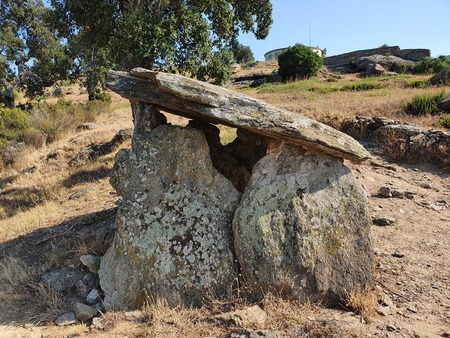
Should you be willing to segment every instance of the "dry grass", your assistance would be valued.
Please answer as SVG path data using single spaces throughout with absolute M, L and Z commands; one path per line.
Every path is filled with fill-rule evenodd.
M 361 315 L 364 320 L 368 323 L 372 322 L 376 315 L 376 310 L 378 306 L 378 297 L 376 293 L 371 289 L 367 288 L 363 290 L 350 293 L 348 296 L 348 301 L 346 306 L 357 313 L 357 314 Z
M 407 83 L 415 79 L 422 81 L 428 78 L 424 76 L 402 75 L 385 78 L 374 78 L 369 80 L 371 82 L 380 84 L 383 88 L 364 91 L 341 91 L 345 86 L 361 84 L 368 81 L 360 79 L 353 75 L 347 75 L 335 82 L 331 82 L 318 78 L 314 78 L 297 82 L 278 85 L 269 84 L 253 89 L 247 88 L 239 90 L 247 94 L 253 96 L 277 107 L 296 112 L 334 126 L 338 128 L 343 120 L 357 116 L 372 117 L 385 117 L 399 120 L 405 122 L 441 129 L 438 116 L 414 117 L 406 113 L 406 105 L 415 95 L 427 93 L 434 94 L 441 92 L 442 88 L 435 87 L 421 88 L 408 88 Z

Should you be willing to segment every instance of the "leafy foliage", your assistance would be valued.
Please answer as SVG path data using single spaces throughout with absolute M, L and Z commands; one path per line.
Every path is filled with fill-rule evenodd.
M 439 56 L 438 58 L 426 57 L 424 57 L 421 61 L 417 63 L 413 69 L 413 73 L 416 74 L 432 74 L 437 73 L 443 70 L 448 69 L 450 68 L 450 63 L 446 57 L 444 56 Z
M 250 47 L 249 46 L 245 46 L 239 43 L 234 43 L 232 47 L 232 51 L 234 56 L 234 60 L 238 63 L 242 64 L 254 62 L 255 61 L 253 53 Z
M 345 86 L 341 88 L 341 91 L 366 91 L 376 89 L 381 89 L 382 87 L 383 86 L 379 83 L 373 82 L 362 82 L 360 83 L 356 83 L 348 85 Z
M 217 83 L 222 83 L 230 76 L 233 54 L 229 51 L 239 32 L 253 32 L 258 39 L 267 37 L 272 21 L 271 13 L 272 6 L 269 0 L 249 0 L 245 1 L 225 0 L 109 0 L 92 1 L 88 0 L 73 1 L 61 0 L 52 0 L 56 17 L 55 22 L 62 22 L 59 29 L 68 40 L 79 60 L 80 71 L 87 74 L 87 87 L 90 94 L 101 88 L 107 69 L 116 68 L 127 70 L 137 67 L 153 68 L 197 77 L 204 80 L 211 80 Z
M 423 94 L 417 95 L 413 97 L 412 101 L 407 104 L 406 109 L 410 114 L 415 115 L 420 115 L 435 114 L 438 110 L 437 104 L 445 98 L 446 96 L 445 92 L 441 92 L 433 95 L 429 94 Z
M 304 79 L 315 75 L 316 73 L 321 67 L 323 63 L 323 59 L 309 48 L 301 44 L 297 44 L 288 48 L 280 55 L 278 60 L 279 64 L 279 74 L 285 79 L 298 79 L 296 78 Z
M 24 130 L 27 126 L 28 116 L 23 110 L 19 109 L 4 108 L 0 107 L 0 142 L 3 143 L 8 140 L 18 139 L 20 135 L 20 132 Z
M 444 128 L 450 129 L 450 114 L 445 115 L 441 120 L 440 123 Z
M 24 88 L 28 96 L 33 97 L 42 94 L 44 87 L 52 85 L 56 80 L 67 78 L 72 64 L 68 51 L 62 40 L 58 38 L 51 28 L 51 9 L 44 6 L 43 2 L 39 0 L 2 0 L 0 4 L 0 46 L 0 78 L 12 77 L 11 65 L 17 67 L 19 77 L 15 84 Z

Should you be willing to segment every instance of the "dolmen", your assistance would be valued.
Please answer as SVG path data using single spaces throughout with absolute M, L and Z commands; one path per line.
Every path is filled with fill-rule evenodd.
M 362 186 L 344 163 L 344 159 L 361 163 L 370 157 L 367 151 L 354 139 L 330 127 L 295 113 L 274 107 L 242 94 L 182 76 L 137 68 L 127 72 L 112 72 L 106 86 L 131 101 L 134 129 L 131 149 L 118 151 L 110 182 L 121 197 L 116 218 L 116 234 L 112 245 L 102 258 L 99 272 L 100 282 L 105 295 L 104 304 L 107 309 L 136 308 L 148 300 L 164 299 L 171 306 L 201 306 L 205 298 L 227 299 L 244 287 L 255 298 L 268 293 L 299 300 L 337 304 L 371 284 L 371 268 L 373 253 L 367 199 Z M 237 128 L 237 139 L 226 145 L 221 145 L 218 124 Z M 189 118 L 187 126 L 170 125 L 161 111 Z

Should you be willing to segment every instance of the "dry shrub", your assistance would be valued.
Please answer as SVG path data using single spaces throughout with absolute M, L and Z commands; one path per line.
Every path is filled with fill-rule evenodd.
M 4 258 L 0 262 L 0 302 L 15 302 L 24 300 L 26 297 L 24 291 L 28 285 L 33 280 L 28 266 L 21 260 L 18 258 L 9 256 Z
M 384 130 L 382 135 L 378 135 L 377 141 L 381 146 L 385 154 L 389 157 L 395 160 L 400 159 L 404 159 L 406 156 L 405 149 L 406 145 L 404 140 L 399 133 L 393 130 Z
M 378 298 L 376 294 L 371 288 L 366 288 L 361 291 L 355 291 L 348 294 L 347 298 L 347 302 L 346 306 L 356 313 L 362 316 L 363 319 L 368 323 L 370 323 L 376 315 L 376 310 L 378 306 Z

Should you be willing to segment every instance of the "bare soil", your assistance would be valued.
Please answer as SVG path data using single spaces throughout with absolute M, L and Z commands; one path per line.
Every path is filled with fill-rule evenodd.
M 391 226 L 372 226 L 372 233 L 375 250 L 375 261 L 373 266 L 374 290 L 385 301 L 368 321 L 346 309 L 329 309 L 319 305 L 302 305 L 273 299 L 262 305 L 270 319 L 263 327 L 249 327 L 253 330 L 276 330 L 280 337 L 293 337 L 292 328 L 301 327 L 305 329 L 303 337 L 450 337 L 450 250 L 449 239 L 450 217 L 450 169 L 430 165 L 393 162 L 386 157 L 378 147 L 367 145 L 374 158 L 360 165 L 347 162 L 367 192 L 370 211 L 374 218 L 386 216 L 396 220 Z M 86 180 L 79 179 L 65 191 L 66 195 L 56 201 L 56 205 L 49 203 L 36 208 L 41 217 L 20 218 L 29 223 L 16 231 L 7 231 L 8 220 L 0 221 L 0 259 L 19 256 L 31 267 L 39 271 L 39 265 L 47 255 L 64 243 L 72 255 L 46 268 L 65 266 L 81 268 L 78 258 L 80 254 L 96 251 L 100 253 L 105 248 L 98 246 L 90 240 L 98 227 L 114 223 L 115 201 L 119 199 L 100 170 Z M 35 277 L 16 288 L 27 294 L 20 298 L 8 297 L 0 292 L 0 337 L 228 337 L 240 326 L 228 324 L 211 324 L 207 319 L 224 307 L 211 307 L 203 310 L 175 309 L 161 309 L 157 312 L 147 311 L 141 322 L 127 320 L 123 311 L 104 314 L 105 329 L 101 329 L 82 324 L 58 328 L 53 322 L 57 315 L 66 312 L 64 294 L 51 312 L 49 298 L 45 304 L 36 305 L 36 290 L 31 287 L 39 282 Z M 110 139 L 120 129 L 131 126 L 131 114 L 129 108 L 120 108 L 98 118 L 99 129 L 74 135 L 33 155 L 25 166 L 36 165 L 40 171 L 45 171 L 46 165 L 45 157 L 52 152 L 69 148 L 75 151 L 86 144 L 81 139 L 92 137 L 101 130 L 104 139 Z M 15 173 L 7 172 L 0 177 L 0 192 L 15 184 L 8 180 Z M 77 201 L 69 199 L 70 194 L 86 187 L 94 188 Z M 379 190 L 387 186 L 391 191 L 399 192 L 399 197 L 382 197 Z M 109 156 L 104 165 L 104 170 L 110 170 L 112 164 Z M 115 97 L 113 103 L 119 105 L 127 101 Z M 184 123 L 172 117 L 174 123 Z M 234 307 L 241 307 L 243 303 L 236 303 Z M 8 222 L 18 222 L 13 218 Z

